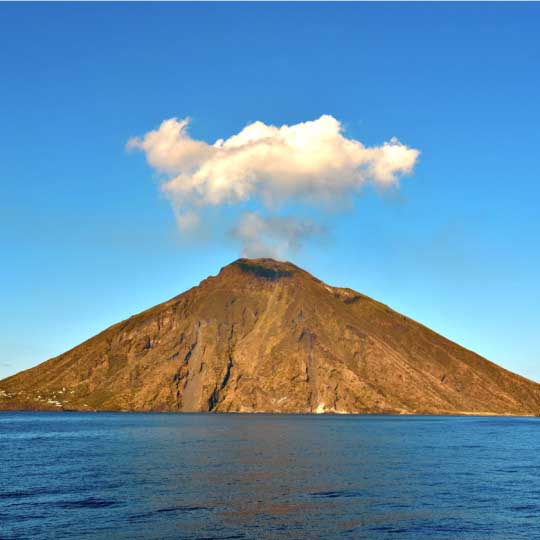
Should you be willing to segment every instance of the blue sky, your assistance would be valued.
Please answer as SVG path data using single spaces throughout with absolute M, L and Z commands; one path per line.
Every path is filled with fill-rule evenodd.
M 422 152 L 413 176 L 403 179 L 398 190 L 365 189 L 346 209 L 326 217 L 327 236 L 309 241 L 291 259 L 328 283 L 349 286 L 382 301 L 495 362 L 535 380 L 540 380 L 538 341 L 540 290 L 538 282 L 540 168 L 539 164 L 540 4 L 379 4 L 4 4 L 0 4 L 0 137 L 1 159 L 0 237 L 2 256 L 0 271 L 0 378 L 30 367 L 73 346 L 115 322 L 180 293 L 238 257 L 241 246 L 223 235 L 181 237 L 170 204 L 160 191 L 158 179 L 141 154 L 125 152 L 126 140 L 155 128 L 166 118 L 190 116 L 192 137 L 210 142 L 232 135 L 254 120 L 276 125 L 301 123 L 329 113 L 344 124 L 347 136 L 375 146 L 393 137 Z

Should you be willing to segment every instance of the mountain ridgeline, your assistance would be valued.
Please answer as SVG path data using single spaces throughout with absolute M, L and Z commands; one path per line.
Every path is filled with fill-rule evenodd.
M 297 266 L 268 259 L 239 259 L 183 294 L 117 324 L 63 354 L 37 366 L 0 381 L 0 409 L 13 410 L 211 411 L 221 412 L 455 414 L 501 414 L 524 415 L 540 413 L 540 385 L 496 365 L 372 299 L 350 289 L 328 286 Z

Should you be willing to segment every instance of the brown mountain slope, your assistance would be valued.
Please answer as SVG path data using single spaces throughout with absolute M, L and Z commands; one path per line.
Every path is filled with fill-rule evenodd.
M 349 289 L 328 286 L 292 264 L 265 259 L 254 260 L 240 259 L 181 295 L 115 325 L 64 354 L 0 382 L 0 409 L 36 409 L 282 412 L 366 412 L 534 414 L 540 411 L 540 385 L 511 373 L 452 342 L 382 304 Z

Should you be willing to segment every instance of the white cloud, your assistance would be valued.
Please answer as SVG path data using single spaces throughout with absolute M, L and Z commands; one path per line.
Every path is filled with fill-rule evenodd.
M 345 136 L 342 124 L 331 115 L 324 115 L 316 120 L 278 127 L 258 121 L 248 125 L 238 133 L 210 144 L 193 139 L 188 132 L 189 119 L 167 119 L 157 129 L 129 140 L 127 148 L 143 150 L 150 165 L 165 176 L 162 187 L 174 206 L 179 227 L 185 231 L 198 223 L 198 209 L 207 206 L 232 205 L 252 201 L 271 210 L 281 203 L 293 201 L 300 204 L 330 203 L 357 192 L 366 183 L 386 186 L 398 184 L 400 176 L 412 173 L 420 152 L 404 145 L 395 138 L 379 146 L 367 147 L 360 142 Z M 268 217 L 255 222 L 253 217 L 245 218 L 256 228 L 269 232 Z M 237 230 L 245 230 L 247 225 L 240 223 Z M 288 235 L 281 229 L 284 242 Z M 270 228 L 277 231 L 276 222 Z M 262 222 L 268 224 L 261 229 Z

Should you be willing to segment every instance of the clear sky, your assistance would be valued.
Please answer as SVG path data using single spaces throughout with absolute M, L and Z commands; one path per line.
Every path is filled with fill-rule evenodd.
M 189 234 L 178 230 L 173 212 L 142 152 L 126 152 L 126 141 L 158 127 L 164 119 L 191 117 L 191 136 L 210 143 L 238 132 L 255 120 L 279 126 L 314 120 L 327 113 L 342 122 L 346 136 L 377 147 L 394 137 L 421 153 L 412 175 L 401 180 L 399 189 L 365 189 L 344 208 L 324 214 L 325 236 L 310 239 L 289 258 L 332 285 L 348 286 L 376 298 L 501 365 L 535 380 L 540 380 L 539 328 L 540 143 L 540 3 L 380 4 L 5 4 L 0 4 L 0 142 L 1 164 L 0 235 L 2 262 L 0 269 L 0 378 L 25 369 L 78 344 L 109 325 L 182 292 L 238 257 L 241 247 L 233 237 L 208 232 Z

